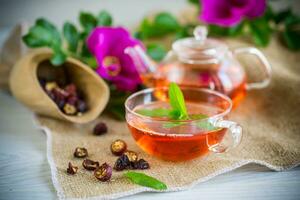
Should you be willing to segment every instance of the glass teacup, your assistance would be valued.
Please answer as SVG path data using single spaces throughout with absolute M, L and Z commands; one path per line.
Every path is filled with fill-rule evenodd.
M 230 98 L 218 92 L 209 89 L 193 88 L 181 88 L 185 98 L 186 105 L 190 118 L 187 120 L 174 120 L 164 117 L 151 117 L 140 114 L 139 110 L 144 109 L 170 108 L 168 101 L 168 88 L 150 88 L 135 93 L 128 97 L 125 103 L 126 113 L 126 121 L 133 137 L 138 145 L 147 153 L 165 160 L 176 161 L 183 161 L 206 156 L 209 152 L 220 153 L 224 152 L 230 148 L 235 147 L 240 143 L 242 135 L 242 127 L 235 122 L 226 120 L 232 108 L 232 102 Z

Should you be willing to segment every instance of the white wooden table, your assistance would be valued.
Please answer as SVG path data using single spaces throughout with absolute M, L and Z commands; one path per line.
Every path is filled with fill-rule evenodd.
M 39 199 L 57 199 L 55 190 L 52 184 L 49 166 L 46 157 L 46 136 L 35 128 L 32 113 L 23 106 L 18 103 L 14 98 L 4 92 L 0 92 L 0 199 L 7 199 L 11 200 L 26 199 L 30 200 Z M 255 199 L 276 199 L 281 200 L 300 199 L 300 167 L 284 172 L 273 172 L 264 167 L 253 165 L 248 165 L 232 172 L 217 177 L 209 181 L 202 183 L 187 191 L 176 192 L 172 193 L 144 193 L 124 198 L 123 199 L 137 200 L 156 199 L 184 200 L 193 199 L 207 200 L 212 199 L 232 200 Z M 30 21 L 39 16 L 44 16 L 60 24 L 66 19 L 74 19 L 79 10 L 91 10 L 95 12 L 103 8 L 111 11 L 115 17 L 118 24 L 130 25 L 140 20 L 145 13 L 159 9 L 166 10 L 170 10 L 174 13 L 179 11 L 185 3 L 185 0 L 173 1 L 171 5 L 169 1 L 153 0 L 149 1 L 129 0 L 130 7 L 126 4 L 122 5 L 114 0 L 108 1 L 89 0 L 88 2 L 80 0 L 76 0 L 72 1 L 73 7 L 68 7 L 68 12 L 61 12 L 57 11 L 55 6 L 60 5 L 58 10 L 63 11 L 69 5 L 68 1 L 42 1 L 28 0 L 23 4 L 19 1 L 12 0 L 0 5 L 0 46 L 8 33 L 9 29 L 2 27 L 10 27 L 20 19 Z M 130 10 L 136 10 L 136 13 L 132 14 Z M 103 5 L 100 8 L 96 5 Z

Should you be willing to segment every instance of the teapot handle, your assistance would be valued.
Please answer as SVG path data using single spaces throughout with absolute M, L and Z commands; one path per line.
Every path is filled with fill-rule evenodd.
M 262 81 L 258 82 L 248 83 L 246 84 L 246 88 L 247 90 L 258 89 L 262 89 L 266 87 L 270 84 L 271 78 L 271 72 L 272 72 L 270 63 L 269 62 L 262 52 L 256 48 L 252 47 L 247 47 L 243 48 L 238 48 L 232 51 L 234 55 L 239 54 L 243 54 L 243 53 L 255 55 L 260 61 L 261 62 L 264 69 L 265 78 Z

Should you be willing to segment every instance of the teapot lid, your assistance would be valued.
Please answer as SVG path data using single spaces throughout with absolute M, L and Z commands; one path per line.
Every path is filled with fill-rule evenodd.
M 208 32 L 206 26 L 198 26 L 193 30 L 194 37 L 184 38 L 176 41 L 172 44 L 172 48 L 174 52 L 178 55 L 179 59 L 183 62 L 191 64 L 218 63 L 228 49 L 226 44 L 218 40 L 206 37 Z

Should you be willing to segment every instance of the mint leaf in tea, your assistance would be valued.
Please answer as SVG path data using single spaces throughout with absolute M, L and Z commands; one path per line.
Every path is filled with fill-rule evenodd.
M 188 102 L 188 107 L 192 109 L 189 114 L 188 112 L 186 104 L 183 93 L 179 87 L 176 83 L 170 83 L 168 92 L 169 98 L 169 103 L 161 102 L 160 104 L 158 101 L 148 105 L 144 105 L 145 108 L 142 108 L 135 109 L 135 112 L 142 115 L 155 118 L 159 118 L 170 119 L 171 121 L 162 125 L 165 128 L 172 128 L 180 126 L 186 124 L 186 122 L 176 122 L 176 120 L 199 120 L 209 118 L 209 116 L 200 112 L 202 112 L 197 107 Z M 213 130 L 214 128 L 212 124 L 207 121 L 201 121 L 203 122 L 198 122 L 197 127 L 202 129 Z M 199 111 L 199 113 L 194 113 L 195 111 Z M 146 108 L 146 107 L 153 107 L 151 108 Z

